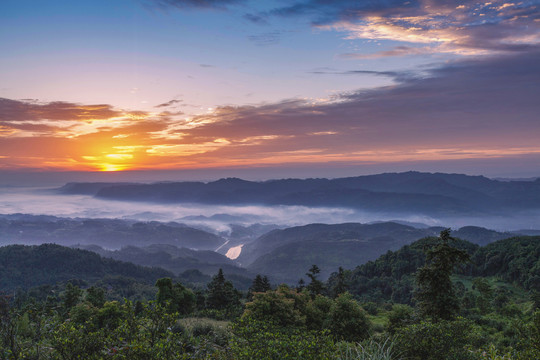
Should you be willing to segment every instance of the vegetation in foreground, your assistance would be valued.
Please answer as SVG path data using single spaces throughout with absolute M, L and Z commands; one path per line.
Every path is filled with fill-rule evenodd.
M 390 253 L 353 271 L 340 270 L 325 284 L 318 279 L 319 269 L 314 265 L 307 272 L 308 283 L 302 281 L 294 288 L 283 285 L 273 288 L 265 277 L 257 275 L 247 295 L 237 291 L 220 269 L 205 289 L 192 289 L 167 277 L 157 280 L 153 300 L 113 300 L 109 296 L 112 291 L 116 297 L 120 290 L 73 281 L 60 286 L 48 286 L 4 296 L 0 300 L 0 359 L 340 359 L 540 359 L 540 297 L 538 293 L 540 263 L 540 238 L 522 238 L 502 241 L 480 248 L 455 240 L 446 229 L 438 239 L 425 239 L 400 252 Z

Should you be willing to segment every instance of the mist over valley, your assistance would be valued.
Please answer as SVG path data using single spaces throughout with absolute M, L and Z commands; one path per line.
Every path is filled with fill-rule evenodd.
M 400 173 L 337 179 L 293 179 L 256 182 L 237 179 L 225 179 L 204 183 L 200 182 L 139 184 L 135 183 L 70 183 L 58 188 L 2 188 L 0 208 L 1 245 L 54 243 L 91 250 L 103 256 L 147 266 L 160 266 L 178 275 L 195 268 L 204 276 L 211 276 L 221 267 L 228 274 L 247 278 L 257 273 L 267 274 L 273 281 L 295 283 L 313 263 L 320 265 L 322 277 L 326 278 L 340 266 L 350 269 L 421 238 L 438 235 L 443 228 L 452 227 L 454 236 L 482 245 L 518 234 L 537 235 L 540 212 L 534 201 L 540 196 L 540 182 L 535 180 L 503 181 L 453 174 Z

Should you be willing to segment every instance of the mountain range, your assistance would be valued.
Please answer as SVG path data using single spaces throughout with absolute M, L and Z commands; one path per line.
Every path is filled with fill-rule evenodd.
M 69 183 L 56 191 L 64 194 L 84 194 L 106 199 L 168 203 L 238 204 L 290 205 L 344 207 L 376 212 L 395 213 L 412 212 L 421 214 L 454 216 L 497 214 L 535 209 L 540 209 L 540 178 L 533 181 L 503 181 L 491 179 L 481 176 L 472 176 L 457 174 L 405 172 L 332 179 L 287 179 L 256 182 L 233 178 L 222 179 L 211 182 L 165 182 L 148 184 Z

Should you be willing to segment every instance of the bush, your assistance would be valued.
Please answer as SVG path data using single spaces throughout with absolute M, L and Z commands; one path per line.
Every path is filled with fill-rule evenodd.
M 284 359 L 297 360 L 310 359 L 327 360 L 335 358 L 335 346 L 330 336 L 325 332 L 306 331 L 293 328 L 286 329 L 263 322 L 250 319 L 243 319 L 232 326 L 234 336 L 233 336 L 230 343 L 230 348 L 227 355 L 229 359 L 240 360 L 279 360 Z
M 428 360 L 459 360 L 474 359 L 475 355 L 468 349 L 471 345 L 476 345 L 477 341 L 476 330 L 471 321 L 460 318 L 456 319 L 458 320 L 433 322 L 424 321 L 420 323 L 407 326 L 400 329 L 396 332 L 396 350 L 407 359 Z
M 348 292 L 340 295 L 335 301 L 330 310 L 330 312 L 326 321 L 327 327 L 335 337 L 341 340 L 350 341 L 360 341 L 366 339 L 369 335 L 371 325 L 365 314 L 364 310 L 359 305 Z

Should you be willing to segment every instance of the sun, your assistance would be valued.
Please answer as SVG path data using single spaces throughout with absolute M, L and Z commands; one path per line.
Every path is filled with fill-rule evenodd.
M 83 159 L 90 162 L 92 167 L 93 167 L 99 171 L 106 172 L 115 172 L 130 169 L 132 165 L 133 154 L 120 154 L 114 153 L 97 156 L 82 156 Z
M 99 164 L 100 169 L 98 170 L 105 172 L 110 172 L 121 171 L 127 169 L 127 166 L 120 164 L 102 163 L 103 164 Z

